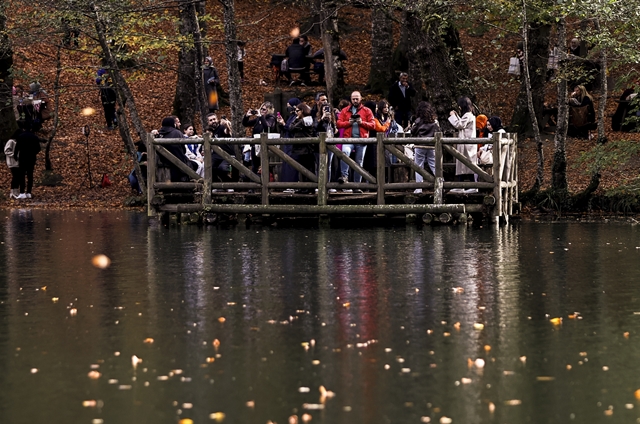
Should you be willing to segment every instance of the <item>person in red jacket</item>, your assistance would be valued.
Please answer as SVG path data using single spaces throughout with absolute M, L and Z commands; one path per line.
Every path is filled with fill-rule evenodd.
M 337 123 L 337 128 L 344 129 L 343 138 L 368 138 L 370 130 L 374 130 L 375 126 L 375 119 L 371 110 L 363 106 L 361 102 L 362 98 L 360 92 L 354 91 L 351 96 L 351 104 L 343 109 L 340 113 Z M 356 153 L 356 163 L 362 167 L 367 144 L 342 144 L 342 151 L 345 155 L 349 156 L 354 149 Z M 341 161 L 341 176 L 338 181 L 340 184 L 348 182 L 349 166 L 345 162 Z M 362 176 L 354 172 L 354 182 L 359 183 L 362 181 Z M 357 188 L 356 192 L 363 192 Z

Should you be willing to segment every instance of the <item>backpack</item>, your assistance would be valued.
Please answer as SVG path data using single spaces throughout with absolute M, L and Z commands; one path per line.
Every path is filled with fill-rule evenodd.
M 282 72 L 286 72 L 289 70 L 288 59 L 286 58 L 284 59 L 283 59 L 280 65 L 280 71 Z

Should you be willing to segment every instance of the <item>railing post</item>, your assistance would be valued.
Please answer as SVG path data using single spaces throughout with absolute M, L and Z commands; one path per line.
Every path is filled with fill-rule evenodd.
M 436 132 L 435 135 L 435 175 L 436 179 L 443 177 L 443 160 L 442 137 L 442 132 Z
M 152 134 L 148 133 L 146 136 L 147 156 L 147 211 L 148 217 L 155 217 L 157 214 L 151 203 L 155 195 L 156 171 L 156 151 L 153 142 L 154 138 Z M 143 178 L 143 176 L 139 176 L 139 178 Z
M 328 168 L 328 163 L 326 142 L 327 134 L 326 132 L 319 134 L 319 154 L 318 177 L 318 190 L 317 201 L 318 205 L 322 206 L 327 205 L 327 197 L 328 195 L 327 190 Z
M 269 160 L 269 151 L 267 143 L 268 137 L 268 133 L 262 133 L 260 137 L 260 145 L 261 173 L 261 182 L 262 186 L 261 189 L 262 205 L 269 205 L 269 193 L 268 184 L 270 179 Z
M 383 140 L 384 142 L 384 133 L 378 132 L 376 136 L 377 140 L 376 146 L 377 150 L 377 171 L 376 175 L 377 183 L 377 205 L 385 205 L 385 150 Z
M 202 199 L 203 207 L 206 205 L 211 204 L 212 198 L 212 176 L 213 172 L 212 168 L 211 145 L 211 136 L 208 132 L 203 135 L 203 145 L 204 167 L 204 185 Z
M 496 202 L 494 207 L 493 214 L 496 224 L 499 223 L 499 219 L 502 214 L 502 208 L 503 204 L 502 199 L 501 176 L 501 167 L 502 169 L 501 160 L 502 156 L 501 147 L 501 133 L 494 133 L 492 138 L 493 146 L 492 150 L 493 158 L 493 175 L 492 175 L 494 186 L 493 192 Z

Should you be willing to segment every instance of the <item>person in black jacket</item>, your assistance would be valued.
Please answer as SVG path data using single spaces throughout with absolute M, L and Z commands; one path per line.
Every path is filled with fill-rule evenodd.
M 296 117 L 289 127 L 289 132 L 293 138 L 309 138 L 314 136 L 314 121 L 311 115 L 311 108 L 304 103 L 300 103 L 295 109 Z M 294 144 L 292 148 L 292 153 L 297 156 L 297 161 L 303 166 L 311 172 L 315 173 L 315 150 L 316 144 Z M 300 182 L 310 181 L 304 175 L 300 174 Z M 307 189 L 303 189 L 298 192 L 305 194 L 310 191 Z
M 221 182 L 230 182 L 234 180 L 232 174 L 237 171 L 232 168 L 231 164 L 220 155 L 213 151 L 212 154 L 212 171 L 214 178 L 217 178 Z M 219 120 L 216 114 L 212 113 L 207 115 L 207 122 L 208 126 L 206 132 L 210 133 L 214 139 L 226 138 L 230 138 L 232 134 L 231 131 L 231 123 L 225 119 Z M 226 153 L 235 158 L 235 150 L 232 144 L 223 144 L 218 146 Z M 227 192 L 233 192 L 233 189 L 228 189 Z
M 14 156 L 19 162 L 19 189 L 20 193 L 17 199 L 32 199 L 33 175 L 37 156 L 41 149 L 40 143 L 47 142 L 40 138 L 33 133 L 30 127 L 24 127 L 15 132 L 12 138 L 16 140 Z M 27 182 L 25 191 L 25 175 Z
M 404 129 L 411 118 L 412 113 L 411 98 L 415 96 L 417 92 L 408 81 L 408 74 L 403 72 L 399 75 L 399 80 L 390 87 L 388 101 L 394 109 L 395 119 Z
M 183 139 L 183 134 L 177 127 L 175 117 L 169 116 L 162 119 L 162 126 L 158 132 L 159 137 L 167 139 Z M 170 144 L 164 146 L 172 155 L 188 166 L 191 166 L 190 161 L 186 156 L 183 144 Z M 172 163 L 165 159 L 162 161 L 170 168 L 171 178 L 171 182 L 185 182 L 189 181 L 189 176 Z
M 417 117 L 411 129 L 411 133 L 412 137 L 434 137 L 435 133 L 441 130 L 436 119 L 437 115 L 435 110 L 430 103 L 424 101 L 419 103 L 416 113 Z M 424 168 L 425 159 L 431 172 L 435 176 L 435 151 L 433 146 L 416 145 L 414 151 L 414 160 L 419 167 Z M 420 174 L 416 173 L 416 182 L 423 182 L 423 178 Z M 418 188 L 413 192 L 417 194 L 422 193 L 422 189 Z
M 105 118 L 108 130 L 113 130 L 117 122 L 116 115 L 116 93 L 112 86 L 110 79 L 106 79 L 103 81 L 100 77 L 95 79 L 100 91 L 100 99 L 103 106 Z

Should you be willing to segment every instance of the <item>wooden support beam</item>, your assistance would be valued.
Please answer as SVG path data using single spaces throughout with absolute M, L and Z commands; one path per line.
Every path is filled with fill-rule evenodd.
M 280 149 L 275 146 L 268 146 L 269 151 L 273 153 L 285 162 L 290 165 L 300 173 L 310 180 L 317 183 L 318 181 L 318 177 L 307 169 L 301 165 L 287 154 Z
M 147 150 L 147 215 L 150 217 L 155 217 L 157 213 L 151 202 L 155 195 L 156 171 L 156 156 L 153 144 L 153 134 L 147 134 L 146 142 Z M 141 178 L 144 176 L 139 176 L 137 177 Z
M 482 211 L 482 205 L 476 204 L 447 204 L 443 205 L 423 204 L 370 205 L 281 205 L 233 204 L 213 204 L 205 206 L 204 211 L 209 212 L 242 213 L 261 214 L 371 214 L 405 214 L 410 213 L 419 214 L 430 213 L 435 214 L 446 213 L 476 213 Z M 193 212 L 203 210 L 200 204 L 174 204 L 161 206 L 163 210 L 174 212 Z
M 155 151 L 161 155 L 183 172 L 190 178 L 197 181 L 203 179 L 196 172 L 187 165 L 178 159 L 172 154 L 164 147 L 159 145 L 155 145 Z
M 353 169 L 366 179 L 368 181 L 373 184 L 377 184 L 377 179 L 374 177 L 363 168 L 334 146 L 332 145 L 327 145 L 328 150 L 332 151 L 338 158 L 346 163 Z
M 248 178 L 256 183 L 260 184 L 262 179 L 257 175 L 251 170 L 246 167 L 239 161 L 237 159 L 226 152 L 219 146 L 212 144 L 211 149 L 217 154 L 232 165 L 233 167 L 237 169 Z
M 260 137 L 260 146 L 261 178 L 261 182 L 262 186 L 261 189 L 262 205 L 269 205 L 269 192 L 268 185 L 270 180 L 269 157 L 269 152 L 267 143 L 268 137 L 268 133 L 262 133 Z
M 499 218 L 502 214 L 502 199 L 501 174 L 500 172 L 502 168 L 501 161 L 501 133 L 494 133 L 493 139 L 493 172 L 495 179 L 495 185 L 493 191 L 493 195 L 495 199 L 496 203 L 493 209 L 493 216 L 496 223 L 499 222 Z
M 387 145 L 385 148 L 400 159 L 404 163 L 417 173 L 421 175 L 425 180 L 432 183 L 435 181 L 433 176 L 424 169 L 418 166 L 414 161 L 409 158 L 402 152 L 394 146 Z
M 385 203 L 385 147 L 383 143 L 384 137 L 384 133 L 378 132 L 376 136 L 377 138 L 376 150 L 377 164 L 376 170 L 377 188 L 377 205 L 384 205 Z
M 327 133 L 319 133 L 319 155 L 318 176 L 316 180 L 318 183 L 318 187 L 317 204 L 321 206 L 327 205 L 328 196 L 327 189 L 327 184 L 329 177 L 329 170 L 326 139 L 327 139 Z
M 493 182 L 494 178 L 490 175 L 481 169 L 475 164 L 471 163 L 471 161 L 459 152 L 454 148 L 448 145 L 443 144 L 443 149 L 449 153 L 478 175 L 478 177 L 487 182 Z
M 202 201 L 203 205 L 211 203 L 212 185 L 213 175 L 212 165 L 211 148 L 210 140 L 211 142 L 211 136 L 209 133 L 205 133 L 203 138 L 204 140 L 203 148 L 204 156 L 204 184 L 202 197 Z
M 437 177 L 435 183 L 434 188 L 433 203 L 436 204 L 443 204 L 444 178 L 440 177 Z
M 443 160 L 442 137 L 442 132 L 437 132 L 435 135 L 435 178 L 443 178 Z

